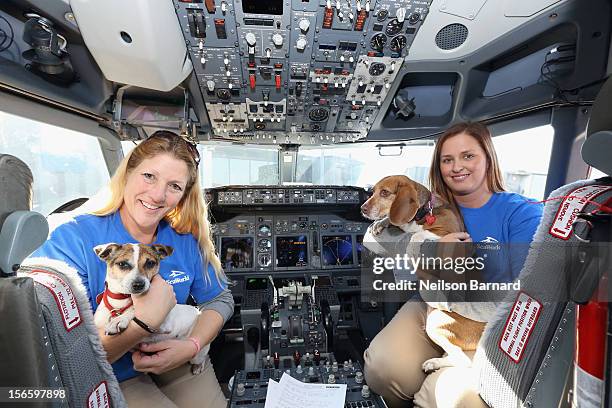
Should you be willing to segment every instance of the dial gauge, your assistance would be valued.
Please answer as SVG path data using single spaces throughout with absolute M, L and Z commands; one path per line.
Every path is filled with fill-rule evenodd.
M 399 22 L 396 18 L 393 18 L 388 24 L 386 28 L 385 33 L 390 36 L 396 35 L 397 34 L 402 30 L 403 26 L 403 22 Z
M 378 33 L 371 38 L 370 45 L 372 49 L 381 52 L 387 42 L 387 37 L 386 35 L 382 33 Z
M 314 108 L 314 109 L 310 111 L 308 115 L 310 120 L 317 122 L 326 120 L 328 118 L 329 114 L 329 113 L 326 109 L 322 108 Z
M 403 49 L 404 49 L 407 43 L 407 39 L 405 35 L 400 35 L 395 37 L 391 40 L 389 48 L 393 51 L 395 52 L 399 52 Z
M 381 22 L 385 20 L 388 16 L 389 12 L 385 9 L 380 9 L 377 15 L 377 21 Z
M 371 64 L 369 70 L 369 74 L 373 76 L 378 76 L 385 72 L 386 66 L 384 63 L 376 62 Z
M 260 239 L 258 242 L 258 249 L 263 252 L 266 251 L 266 252 L 270 250 L 271 246 L 271 244 L 270 240 L 266 239 Z
M 271 230 L 270 226 L 266 224 L 263 224 L 259 226 L 258 231 L 259 235 L 262 236 L 269 236 L 271 232 Z

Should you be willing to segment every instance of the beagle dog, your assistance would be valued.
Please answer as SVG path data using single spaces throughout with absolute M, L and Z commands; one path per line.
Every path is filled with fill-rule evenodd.
M 406 232 L 415 234 L 410 241 L 421 242 L 428 238 L 435 239 L 453 232 L 462 232 L 462 224 L 449 205 L 433 195 L 425 186 L 403 175 L 386 176 L 374 185 L 372 196 L 361 206 L 362 215 L 366 218 L 375 221 L 371 227 L 373 235 L 378 235 L 390 225 L 394 225 Z
M 366 218 L 374 221 L 370 228 L 372 236 L 380 235 L 389 225 L 393 225 L 412 235 L 407 250 L 409 256 L 418 257 L 420 252 L 420 244 L 426 240 L 437 240 L 446 234 L 464 231 L 461 220 L 446 202 L 431 193 L 425 186 L 402 175 L 386 176 L 374 185 L 372 196 L 361 206 L 362 215 Z M 422 365 L 424 372 L 431 372 L 443 367 L 452 366 L 471 366 L 471 361 L 464 351 L 475 350 L 483 330 L 485 323 L 472 320 L 457 313 L 438 308 L 440 303 L 428 303 L 428 312 L 425 330 L 429 337 L 447 353 L 445 357 L 426 360 Z M 426 271 L 416 271 L 420 277 L 430 276 Z
M 106 262 L 107 266 L 105 285 L 105 290 L 95 298 L 99 306 L 94 315 L 94 321 L 97 328 L 104 328 L 106 335 L 115 335 L 126 329 L 132 320 L 153 334 L 147 338 L 147 342 L 157 342 L 168 339 L 188 338 L 200 314 L 199 310 L 193 306 L 178 304 L 171 310 L 158 330 L 153 330 L 144 323 L 135 318 L 135 312 L 132 300 L 132 295 L 141 295 L 147 292 L 150 286 L 151 279 L 159 272 L 160 261 L 173 253 L 173 248 L 165 245 L 124 244 L 108 243 L 94 247 L 94 251 L 100 259 Z M 192 366 L 192 374 L 200 374 L 210 346 L 206 344 L 190 362 Z

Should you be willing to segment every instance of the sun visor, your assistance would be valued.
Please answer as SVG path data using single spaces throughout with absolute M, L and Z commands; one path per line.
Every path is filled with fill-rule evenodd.
M 106 78 L 111 81 L 162 91 L 169 91 L 181 83 L 193 69 L 172 2 L 167 0 L 106 0 L 102 1 L 80 0 L 71 0 L 70 4 L 86 45 Z
M 612 115 L 610 115 L 610 108 L 612 105 L 612 76 L 604 84 L 600 90 L 591 109 L 591 113 L 587 129 L 587 137 L 583 145 L 581 153 L 584 161 L 593 167 L 609 175 L 612 175 L 612 160 L 610 160 L 610 155 L 612 151 Z

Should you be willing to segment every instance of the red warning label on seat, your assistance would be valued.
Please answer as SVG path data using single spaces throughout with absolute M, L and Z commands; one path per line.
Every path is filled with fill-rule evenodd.
M 499 343 L 500 349 L 511 358 L 514 362 L 518 363 L 521 359 L 524 351 L 527 345 L 533 329 L 539 317 L 542 307 L 541 303 L 524 292 L 520 292 L 513 306 L 501 336 Z
M 578 188 L 567 194 L 556 213 L 554 221 L 550 228 L 549 233 L 553 236 L 564 240 L 568 240 L 572 233 L 573 224 L 577 216 L 587 204 L 589 200 L 591 200 L 603 193 L 611 189 L 612 187 L 604 185 L 590 185 Z
M 89 395 L 88 400 L 88 408 L 110 408 L 110 402 L 107 387 L 106 381 L 102 381 Z
M 54 297 L 65 327 L 68 332 L 82 323 L 81 316 L 76 299 L 71 287 L 61 278 L 54 274 L 41 270 L 33 270 L 28 276 L 48 289 Z

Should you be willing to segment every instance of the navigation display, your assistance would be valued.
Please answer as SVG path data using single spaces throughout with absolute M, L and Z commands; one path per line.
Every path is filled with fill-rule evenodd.
M 307 240 L 307 235 L 298 235 L 296 236 L 292 236 L 276 237 L 276 267 L 305 267 L 308 265 Z
M 222 237 L 221 240 L 220 254 L 221 262 L 225 271 L 229 271 L 236 269 L 253 268 L 253 249 L 254 239 L 251 237 Z
M 352 237 L 349 235 L 337 235 L 332 236 L 322 236 L 322 259 L 323 265 L 330 266 L 336 266 L 353 265 L 353 256 Z

